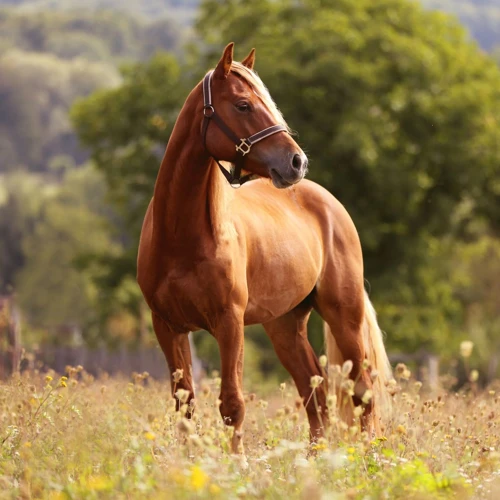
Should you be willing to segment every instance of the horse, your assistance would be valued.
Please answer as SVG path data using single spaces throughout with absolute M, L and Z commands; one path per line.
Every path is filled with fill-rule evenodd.
M 261 323 L 270 338 L 278 357 L 293 379 L 305 407 L 313 441 L 324 435 L 328 419 L 326 381 L 311 387 L 311 377 L 327 377 L 307 338 L 307 321 L 314 308 L 325 321 L 329 357 L 337 362 L 352 361 L 353 403 L 361 406 L 363 395 L 370 389 L 374 395 L 365 405 L 361 424 L 366 431 L 378 432 L 378 409 L 384 398 L 384 384 L 390 375 L 390 367 L 375 313 L 364 288 L 363 263 L 360 241 L 353 222 L 342 204 L 323 187 L 304 178 L 308 167 L 308 158 L 292 137 L 290 130 L 264 84 L 254 71 L 255 49 L 241 63 L 233 60 L 234 43 L 230 43 L 225 49 L 219 62 L 189 94 L 178 116 L 161 163 L 152 198 L 145 215 L 139 244 L 137 280 L 152 314 L 154 330 L 171 372 L 183 373 L 171 386 L 187 391 L 190 406 L 194 395 L 188 334 L 196 330 L 207 330 L 217 340 L 221 361 L 220 412 L 224 422 L 234 428 L 231 445 L 233 453 L 243 453 L 243 427 L 245 408 L 242 384 L 244 349 L 244 326 Z M 227 171 L 223 162 L 235 164 L 234 172 Z

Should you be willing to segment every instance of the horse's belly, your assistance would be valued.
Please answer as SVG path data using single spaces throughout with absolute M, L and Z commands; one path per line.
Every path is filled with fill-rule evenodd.
M 261 273 L 259 279 L 253 279 L 248 288 L 249 294 L 247 307 L 245 313 L 245 324 L 254 324 L 267 322 L 282 316 L 299 305 L 313 290 L 316 285 L 319 273 L 319 263 L 312 263 L 308 265 L 296 265 L 292 267 L 285 266 L 280 269 L 270 269 L 266 272 Z

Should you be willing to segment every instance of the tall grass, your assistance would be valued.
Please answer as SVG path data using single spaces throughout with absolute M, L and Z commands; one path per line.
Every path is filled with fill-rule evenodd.
M 131 381 L 104 377 L 95 379 L 80 367 L 68 367 L 66 376 L 60 377 L 53 373 L 23 373 L 0 386 L 0 498 L 45 498 L 49 499 L 86 498 L 304 498 L 311 500 L 319 498 L 500 498 L 500 440 L 498 411 L 500 398 L 494 388 L 479 393 L 472 385 L 461 393 L 439 390 L 431 394 L 421 394 L 421 383 L 408 379 L 409 371 L 401 367 L 396 370 L 397 382 L 392 386 L 394 409 L 383 436 L 375 439 L 362 432 L 358 426 L 346 426 L 333 411 L 327 437 L 310 446 L 304 410 L 293 386 L 283 384 L 265 401 L 254 394 L 246 394 L 247 412 L 244 438 L 247 460 L 233 457 L 229 450 L 232 429 L 224 426 L 219 415 L 217 396 L 221 380 L 216 376 L 204 381 L 198 389 L 196 410 L 191 420 L 184 419 L 185 405 L 177 413 L 166 383 L 155 382 L 147 374 L 135 375 Z

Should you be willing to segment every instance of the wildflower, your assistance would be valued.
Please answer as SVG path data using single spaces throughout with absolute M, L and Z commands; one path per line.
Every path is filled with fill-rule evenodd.
M 378 377 L 379 373 L 376 369 L 372 369 L 370 375 L 371 381 L 374 382 Z
M 362 415 L 364 410 L 362 406 L 356 406 L 353 411 L 354 417 L 358 418 Z
M 394 379 L 390 379 L 387 383 L 387 390 L 389 394 L 393 396 L 394 395 L 398 392 L 399 392 L 400 388 L 397 384 L 397 383 Z
M 49 375 L 46 375 L 45 380 L 48 384 L 49 383 L 53 380 L 53 377 Z
M 207 483 L 209 479 L 208 475 L 198 466 L 194 465 L 191 469 L 191 485 L 194 490 L 198 491 L 204 488 Z
M 144 437 L 148 440 L 152 440 L 151 441 L 155 440 L 156 436 L 151 432 L 147 431 L 144 433 Z
M 462 341 L 460 345 L 460 353 L 463 358 L 469 358 L 471 355 L 473 350 L 474 344 L 472 341 Z
M 189 436 L 189 440 L 192 445 L 198 448 L 202 448 L 203 447 L 203 443 L 201 439 L 197 434 L 192 434 L 194 435 Z
M 59 386 L 64 388 L 67 387 L 67 384 L 65 380 L 64 379 L 68 380 L 67 379 L 66 377 L 61 377 L 60 381 L 59 382 Z
M 259 400 L 258 405 L 260 408 L 265 409 L 267 408 L 268 404 L 268 402 L 264 400 Z
M 334 395 L 328 395 L 327 398 L 327 406 L 330 408 L 335 408 L 337 404 L 337 395 L 333 394 Z
M 314 451 L 319 451 L 327 449 L 327 443 L 325 439 L 324 438 L 320 438 L 316 443 L 311 446 L 311 449 Z
M 368 359 L 364 359 L 362 365 L 363 370 L 367 370 L 370 366 L 370 363 Z
M 366 390 L 362 398 L 362 402 L 365 404 L 368 404 L 371 400 L 373 396 L 373 391 L 368 389 L 369 390 Z
M 407 434 L 407 430 L 406 430 L 405 426 L 401 425 L 398 425 L 397 429 L 396 427 L 396 431 L 401 435 L 405 435 Z
M 182 403 L 186 403 L 190 394 L 189 391 L 182 389 L 178 389 L 175 393 L 176 398 Z
M 398 363 L 395 369 L 395 371 L 396 375 L 400 378 L 404 378 L 405 372 L 408 371 L 406 365 L 403 363 Z
M 177 428 L 181 433 L 188 434 L 192 433 L 194 429 L 192 424 L 188 419 L 184 418 L 183 418 L 177 423 Z
M 344 380 L 341 385 L 341 390 L 346 393 L 350 396 L 353 396 L 354 394 L 354 381 L 350 379 L 346 379 L 348 380 Z
M 321 367 L 325 368 L 327 365 L 327 356 L 325 355 L 321 355 L 319 358 L 319 363 Z
M 209 488 L 209 492 L 211 495 L 215 495 L 219 494 L 221 490 L 220 487 L 214 484 L 210 484 Z
M 311 388 L 315 389 L 315 388 L 319 387 L 324 380 L 324 378 L 318 375 L 313 375 L 310 380 L 310 384 Z
M 470 373 L 469 378 L 470 382 L 474 383 L 475 381 L 476 383 L 479 377 L 479 372 L 476 370 L 472 370 Z
M 281 383 L 280 386 L 280 391 L 283 392 L 285 391 L 286 387 L 286 383 Z
M 175 370 L 172 375 L 174 383 L 179 383 L 179 382 L 183 377 L 183 369 L 178 368 L 178 369 Z
M 351 372 L 353 367 L 353 362 L 350 360 L 348 360 L 344 362 L 344 363 L 341 371 L 343 376 L 347 377 Z

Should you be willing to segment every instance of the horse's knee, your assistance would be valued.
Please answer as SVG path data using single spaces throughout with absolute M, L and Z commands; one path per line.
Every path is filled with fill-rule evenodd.
M 244 401 L 242 396 L 238 394 L 233 393 L 231 394 L 221 394 L 220 399 L 221 399 L 220 412 L 225 424 L 230 426 L 239 427 L 243 422 L 245 415 L 245 406 Z

